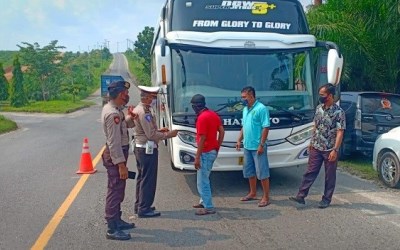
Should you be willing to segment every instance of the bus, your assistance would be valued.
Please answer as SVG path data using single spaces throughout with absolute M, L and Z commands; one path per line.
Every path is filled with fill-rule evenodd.
M 225 129 L 225 137 L 212 171 L 226 171 L 243 170 L 243 151 L 236 151 L 235 146 L 241 127 L 242 116 L 241 89 L 246 86 L 253 86 L 256 91 L 256 98 L 268 108 L 270 113 L 270 130 L 267 142 L 270 168 L 298 166 L 306 164 L 308 159 L 307 149 L 312 131 L 315 108 L 318 104 L 318 89 L 321 83 L 332 83 L 338 87 L 343 64 L 343 58 L 336 43 L 318 40 L 310 33 L 302 5 L 296 0 L 227 1 L 221 0 L 167 0 L 163 6 L 151 49 L 152 57 L 152 85 L 161 87 L 155 110 L 158 126 L 178 130 L 178 136 L 165 141 L 171 156 L 171 165 L 174 170 L 193 170 L 196 150 L 195 127 L 196 116 L 189 103 L 194 94 L 203 94 L 206 99 L 206 106 L 219 114 Z M 323 57 L 325 62 L 320 62 Z

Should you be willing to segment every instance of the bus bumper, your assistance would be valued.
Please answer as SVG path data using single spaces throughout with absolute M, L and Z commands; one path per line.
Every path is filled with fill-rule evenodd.
M 306 165 L 308 161 L 308 155 L 307 148 L 310 142 L 308 141 L 299 145 L 293 145 L 287 142 L 277 145 L 268 147 L 267 151 L 269 164 L 270 168 L 301 166 Z M 214 163 L 212 171 L 241 171 L 243 168 L 243 149 L 237 151 L 233 148 L 221 148 L 217 158 Z M 196 149 L 192 147 L 180 147 L 178 150 L 179 152 L 173 161 L 174 168 L 182 170 L 195 170 L 193 163 Z

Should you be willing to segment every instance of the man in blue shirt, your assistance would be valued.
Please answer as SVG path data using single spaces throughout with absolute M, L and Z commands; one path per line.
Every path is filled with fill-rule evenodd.
M 256 200 L 257 183 L 257 179 L 260 179 L 263 191 L 263 195 L 261 200 L 258 204 L 259 207 L 264 207 L 270 204 L 269 195 L 269 165 L 267 155 L 267 150 L 266 141 L 268 136 L 270 124 L 269 112 L 265 105 L 256 100 L 256 96 L 254 88 L 250 86 L 242 88 L 241 95 L 242 101 L 244 106 L 243 113 L 242 127 L 236 146 L 236 150 L 240 150 L 242 140 L 243 140 L 244 150 L 244 161 L 243 172 L 244 178 L 248 178 L 249 180 L 250 191 L 246 196 L 241 198 L 241 201 L 247 201 Z

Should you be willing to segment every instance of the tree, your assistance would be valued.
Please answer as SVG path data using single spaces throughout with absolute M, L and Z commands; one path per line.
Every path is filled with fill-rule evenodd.
M 398 40 L 400 33 L 400 24 L 399 13 L 400 3 L 396 0 L 388 0 L 384 1 L 368 0 L 359 1 L 349 0 L 331 0 L 324 4 L 310 9 L 307 15 L 311 31 L 318 39 L 325 40 L 330 40 L 337 43 L 345 57 L 345 66 L 344 71 L 348 73 L 348 78 L 343 78 L 342 85 L 344 90 L 370 90 L 394 92 L 399 92 L 400 78 L 400 46 Z
M 18 107 L 25 106 L 28 102 L 28 101 L 25 94 L 23 83 L 23 75 L 20 62 L 19 63 L 19 58 L 18 56 L 14 58 L 13 65 L 13 75 L 11 91 L 10 102 L 11 106 Z
M 135 46 L 134 52 L 143 60 L 142 65 L 143 63 L 143 69 L 144 73 L 150 76 L 151 74 L 151 56 L 150 52 L 153 39 L 154 35 L 154 29 L 155 28 L 146 26 L 143 31 L 138 34 L 137 38 L 137 42 L 136 40 L 134 44 Z
M 42 95 L 41 100 L 48 100 L 56 97 L 59 93 L 61 83 L 60 82 L 63 64 L 63 56 L 59 50 L 66 47 L 57 45 L 58 40 L 50 41 L 50 44 L 41 48 L 38 43 L 31 44 L 26 42 L 22 42 L 26 47 L 18 45 L 20 49 L 20 54 L 23 61 L 24 65 L 28 66 L 26 73 L 30 76 L 29 88 L 34 89 L 40 89 Z
M 103 47 L 102 52 L 101 50 L 102 58 L 101 56 L 102 60 L 108 60 L 112 58 L 112 55 L 107 47 Z
M 63 83 L 62 86 L 61 90 L 71 95 L 72 95 L 73 102 L 75 102 L 77 97 L 78 96 L 80 92 L 84 91 L 88 88 L 82 84 L 74 82 L 74 80 L 72 77 L 70 83 L 66 82 Z
M 2 101 L 7 100 L 9 95 L 8 91 L 8 84 L 7 80 L 5 76 L 5 72 L 3 68 L 3 64 L 1 62 L 0 65 L 0 100 Z

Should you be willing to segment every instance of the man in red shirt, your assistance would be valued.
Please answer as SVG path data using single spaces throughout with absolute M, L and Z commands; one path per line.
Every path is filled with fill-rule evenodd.
M 205 105 L 205 96 L 197 94 L 192 97 L 191 101 L 192 107 L 197 116 L 196 124 L 197 136 L 196 134 L 197 150 L 194 164 L 197 171 L 197 187 L 200 197 L 200 203 L 192 207 L 197 208 L 196 215 L 201 215 L 214 214 L 215 212 L 214 206 L 212 200 L 210 181 L 209 177 L 211 172 L 212 167 L 224 138 L 225 133 L 219 116 L 213 111 L 208 109 Z M 218 133 L 218 139 L 216 138 Z

